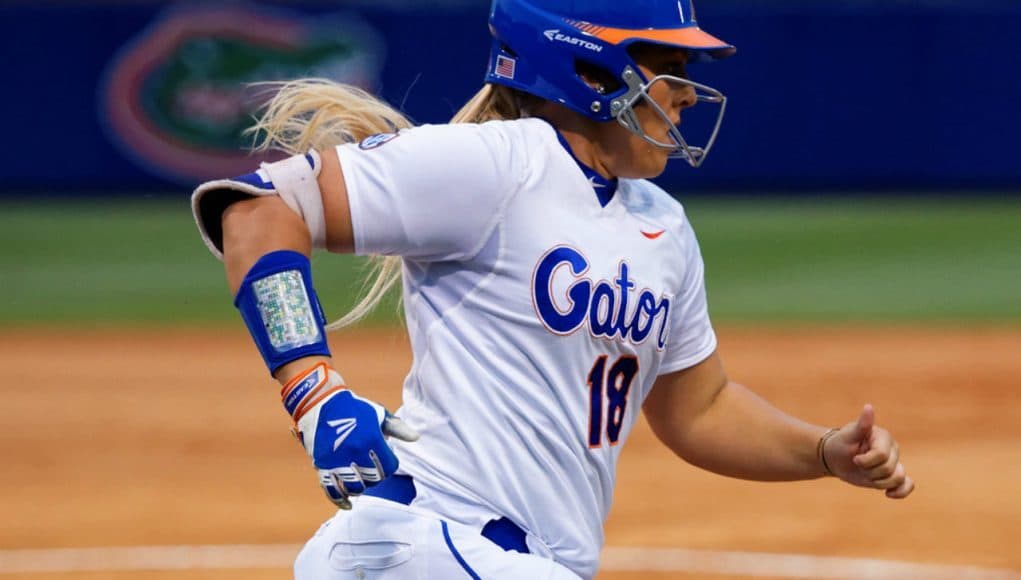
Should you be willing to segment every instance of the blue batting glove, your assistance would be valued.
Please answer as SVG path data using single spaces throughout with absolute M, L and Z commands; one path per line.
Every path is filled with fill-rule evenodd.
M 283 403 L 295 422 L 295 433 L 318 470 L 320 483 L 330 500 L 343 509 L 350 509 L 349 496 L 358 495 L 395 472 L 400 463 L 386 440 L 387 435 L 406 441 L 415 441 L 418 434 L 379 404 L 359 397 L 347 389 L 339 373 L 322 362 L 293 378 L 282 390 Z

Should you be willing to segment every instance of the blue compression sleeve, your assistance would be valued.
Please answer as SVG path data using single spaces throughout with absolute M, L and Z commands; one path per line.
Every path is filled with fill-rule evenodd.
M 330 356 L 325 330 L 325 317 L 311 281 L 311 271 L 309 259 L 301 253 L 292 251 L 275 251 L 261 257 L 247 273 L 234 300 L 271 374 L 283 365 L 300 358 L 313 355 Z

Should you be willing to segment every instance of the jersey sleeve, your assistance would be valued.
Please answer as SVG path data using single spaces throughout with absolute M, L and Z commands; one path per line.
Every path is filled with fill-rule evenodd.
M 674 310 L 670 318 L 671 325 L 663 360 L 658 374 L 666 374 L 688 368 L 704 360 L 713 353 L 717 345 L 717 339 L 709 317 L 704 278 L 704 263 L 695 234 L 689 222 L 685 219 L 683 223 L 681 235 L 683 263 L 682 291 L 675 298 Z
M 488 123 L 483 125 L 469 124 L 422 126 L 392 134 L 377 135 L 361 142 L 337 147 L 349 199 L 356 254 L 397 255 L 424 261 L 467 260 L 478 252 L 495 225 L 507 201 L 518 188 L 526 173 L 519 153 L 523 146 L 510 123 Z

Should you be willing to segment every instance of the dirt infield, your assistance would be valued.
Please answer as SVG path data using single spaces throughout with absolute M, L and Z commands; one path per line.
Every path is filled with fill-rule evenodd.
M 733 378 L 750 386 L 783 409 L 823 425 L 853 420 L 863 402 L 874 403 L 880 424 L 890 427 L 902 442 L 905 463 L 919 484 L 915 495 L 902 503 L 832 481 L 768 484 L 733 481 L 697 470 L 670 456 L 642 423 L 635 431 L 623 455 L 615 504 L 606 531 L 609 546 L 788 553 L 1021 569 L 1021 330 L 877 329 L 786 329 L 722 328 L 721 350 Z M 304 541 L 333 510 L 319 492 L 307 460 L 287 433 L 288 424 L 275 390 L 247 337 L 239 331 L 0 332 L 4 426 L 0 432 L 0 551 L 33 548 L 232 544 L 294 544 Z M 351 385 L 394 408 L 399 402 L 399 384 L 411 361 L 406 342 L 398 332 L 354 331 L 332 337 L 338 365 Z M 26 578 L 153 578 L 166 579 L 287 578 L 288 570 L 27 574 Z M 602 579 L 692 577 L 682 573 L 649 573 L 605 572 Z

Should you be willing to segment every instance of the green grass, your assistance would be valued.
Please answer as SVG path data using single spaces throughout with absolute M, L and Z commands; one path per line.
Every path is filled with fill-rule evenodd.
M 717 320 L 746 321 L 895 322 L 908 321 L 1021 322 L 1021 199 L 912 199 L 844 198 L 835 200 L 694 202 L 687 204 L 689 215 L 697 230 L 705 259 L 711 310 Z
M 187 200 L 145 199 L 134 201 L 85 202 L 70 200 L 48 200 L 42 203 L 7 203 L 0 205 L 0 261 L 5 299 L 0 302 L 0 325 L 66 324 L 106 326 L 129 324 L 215 324 L 238 321 L 221 265 L 205 248 L 192 220 Z M 365 262 L 354 257 L 323 254 L 314 257 L 316 284 L 328 314 L 342 313 L 353 304 L 360 289 Z M 395 320 L 394 302 L 380 307 L 374 319 L 380 321 Z
M 889 322 L 940 321 L 1013 324 L 1021 322 L 1021 200 L 880 200 L 858 199 L 789 201 L 698 200 L 685 204 L 699 234 L 706 261 L 711 311 L 716 321 L 823 322 Z M 220 265 L 204 248 L 191 221 L 186 199 L 142 199 L 100 203 L 58 199 L 0 204 L 0 325 L 70 324 L 84 326 L 237 323 Z M 325 255 L 315 257 L 316 283 L 328 313 L 337 315 L 354 302 L 365 263 L 353 257 Z M 395 319 L 392 302 L 373 316 L 376 323 Z

